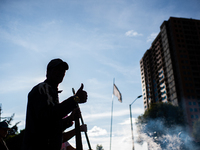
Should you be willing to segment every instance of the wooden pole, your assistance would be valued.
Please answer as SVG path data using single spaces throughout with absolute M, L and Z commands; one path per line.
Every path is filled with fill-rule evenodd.
M 83 150 L 82 143 L 82 141 L 80 129 L 80 123 L 79 118 L 75 118 L 75 125 L 76 139 L 76 150 Z
M 89 150 L 92 150 L 88 136 L 86 131 L 84 131 L 87 143 L 88 143 Z M 80 118 L 81 116 L 81 122 L 83 126 L 84 122 L 81 114 Z M 72 91 L 75 96 L 75 91 L 73 87 L 72 90 Z M 77 106 L 80 110 L 80 108 L 78 104 L 77 102 Z M 79 131 L 80 129 L 80 121 L 79 123 Z M 76 123 L 75 126 L 76 128 Z M 78 121 L 79 121 L 79 120 L 78 119 Z M 77 130 L 77 132 L 78 132 L 78 131 Z M 77 148 L 77 150 L 78 150 L 78 149 Z M 82 150 L 82 149 L 81 148 L 81 150 Z

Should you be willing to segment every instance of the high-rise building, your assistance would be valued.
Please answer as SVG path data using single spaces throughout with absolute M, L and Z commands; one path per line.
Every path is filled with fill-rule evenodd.
M 185 117 L 190 127 L 191 127 L 196 120 L 200 118 L 200 20 L 181 18 L 170 17 L 168 21 L 164 21 L 160 27 L 160 32 L 152 43 L 150 48 L 146 51 L 140 62 L 141 76 L 144 107 L 146 111 L 149 108 L 151 103 L 162 102 L 170 102 L 174 105 L 181 107 L 183 109 Z

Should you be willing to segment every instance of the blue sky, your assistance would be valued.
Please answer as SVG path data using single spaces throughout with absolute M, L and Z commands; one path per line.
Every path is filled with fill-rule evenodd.
M 200 19 L 199 0 L 131 0 L 46 0 L 8 0 L 0 0 L 0 103 L 2 104 L 3 112 L 2 117 L 9 116 L 15 113 L 13 124 L 20 121 L 19 128 L 22 129 L 25 127 L 25 119 L 27 99 L 28 92 L 37 84 L 45 80 L 46 70 L 46 66 L 51 59 L 56 58 L 60 58 L 69 63 L 70 68 L 67 72 L 64 81 L 58 88 L 64 90 L 60 97 L 60 102 L 72 95 L 71 88 L 78 89 L 83 82 L 89 97 L 86 104 L 81 105 L 82 114 L 85 122 L 88 126 L 88 133 L 92 147 L 95 149 L 97 144 L 102 144 L 105 150 L 109 150 L 109 141 L 111 105 L 113 85 L 113 78 L 123 97 L 123 103 L 118 103 L 116 96 L 114 99 L 113 128 L 112 149 L 131 149 L 131 131 L 129 115 L 129 105 L 137 96 L 142 94 L 141 86 L 139 62 L 145 52 L 151 45 L 151 43 L 160 30 L 160 26 L 164 20 L 168 20 L 170 16 L 187 18 Z M 136 118 L 144 112 L 142 97 L 132 105 L 133 117 Z M 136 143 L 136 148 L 142 149 L 146 149 L 145 144 L 142 148 Z M 84 149 L 87 149 L 87 145 L 84 139 Z M 74 138 L 70 142 L 74 145 Z M 136 136 L 136 127 L 134 126 Z

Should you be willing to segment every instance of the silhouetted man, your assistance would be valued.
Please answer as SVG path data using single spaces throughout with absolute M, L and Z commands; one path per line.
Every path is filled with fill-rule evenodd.
M 9 150 L 4 140 L 3 139 L 7 136 L 8 132 L 8 130 L 10 130 L 9 126 L 8 128 L 8 123 L 5 121 L 1 122 L 0 123 L 0 150 Z
M 65 75 L 66 70 L 69 68 L 68 64 L 60 59 L 52 59 L 47 66 L 47 73 L 46 75 L 47 79 L 43 82 L 37 85 L 32 89 L 28 95 L 28 99 L 26 119 L 26 123 L 24 140 L 23 145 L 23 150 L 60 150 L 62 143 L 62 135 L 64 130 L 68 127 L 72 125 L 72 121 L 76 113 L 72 113 L 72 115 L 64 119 L 65 116 L 72 111 L 77 107 L 77 103 L 85 103 L 87 99 L 87 93 L 83 89 L 83 83 L 80 88 L 75 95 L 65 100 L 61 103 L 59 103 L 58 95 L 61 91 L 58 90 L 58 86 L 62 81 Z

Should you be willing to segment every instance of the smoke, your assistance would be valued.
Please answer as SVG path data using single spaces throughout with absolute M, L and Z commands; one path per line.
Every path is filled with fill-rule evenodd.
M 148 150 L 192 150 L 198 150 L 199 148 L 194 145 L 194 143 L 188 133 L 187 133 L 185 128 L 178 126 L 166 127 L 164 124 L 162 119 L 153 119 L 155 120 L 151 120 L 146 124 L 137 124 L 138 133 L 138 137 L 137 142 L 142 144 L 144 140 L 145 141 L 148 143 Z

